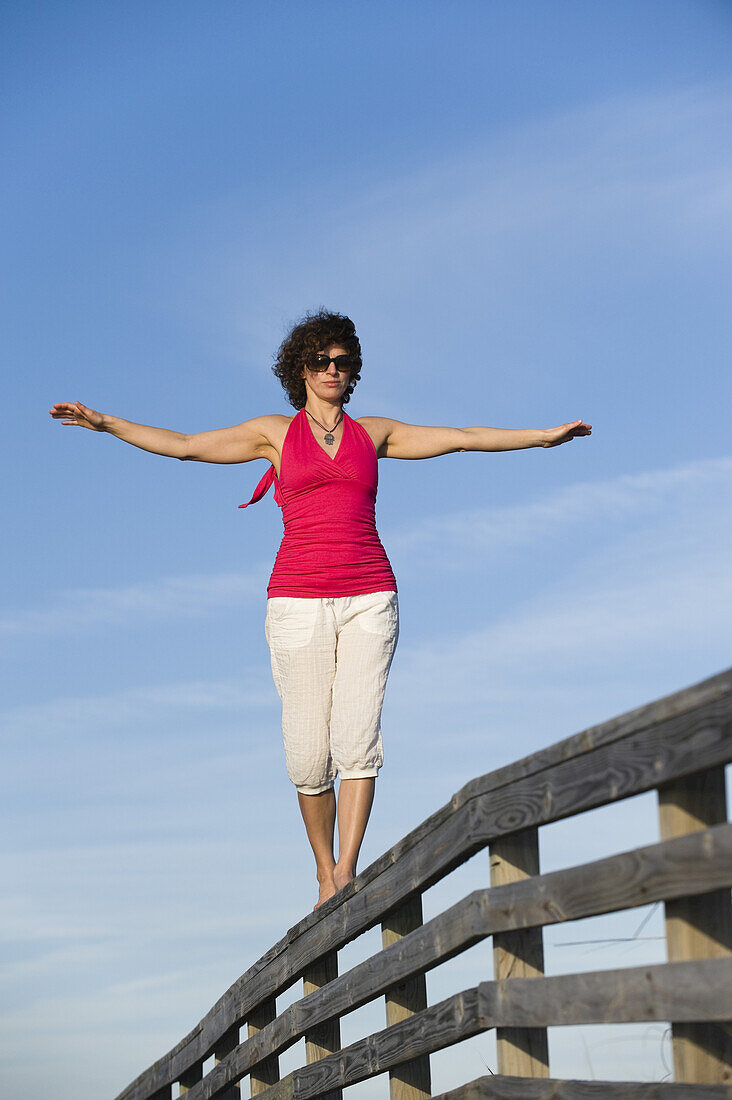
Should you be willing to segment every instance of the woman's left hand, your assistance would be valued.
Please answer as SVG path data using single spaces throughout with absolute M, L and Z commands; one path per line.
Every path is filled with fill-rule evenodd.
M 566 423 L 552 429 L 545 430 L 544 434 L 545 440 L 542 444 L 543 447 L 553 447 L 571 440 L 577 436 L 591 435 L 591 424 L 585 424 L 581 419 L 570 423 Z

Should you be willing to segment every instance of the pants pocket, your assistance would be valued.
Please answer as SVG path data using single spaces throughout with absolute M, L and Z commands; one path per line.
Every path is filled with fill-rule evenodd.
M 398 598 L 396 592 L 384 592 L 362 597 L 364 604 L 363 608 L 359 610 L 356 620 L 365 632 L 387 638 L 398 637 L 399 617 Z
M 315 599 L 290 597 L 272 597 L 267 602 L 267 612 L 265 622 L 265 635 L 270 646 L 286 649 L 300 648 L 308 645 L 312 640 L 316 626 L 319 608 L 319 600 Z

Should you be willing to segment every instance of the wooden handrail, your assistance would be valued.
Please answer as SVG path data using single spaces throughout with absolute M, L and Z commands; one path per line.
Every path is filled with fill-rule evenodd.
M 213 1083 L 217 1086 L 240 1079 L 265 1057 L 279 1054 L 305 1035 L 310 1028 L 357 1008 L 385 993 L 396 983 L 409 981 L 495 933 L 546 926 L 682 896 L 706 893 L 732 885 L 732 823 L 704 831 L 516 883 L 477 891 L 330 983 L 327 987 L 292 1004 L 251 1043 L 243 1042 L 217 1069 Z
M 262 1100 L 314 1100 L 333 1088 L 355 1084 L 382 1073 L 408 1059 L 440 1050 L 502 1024 L 512 1027 L 545 1027 L 551 1025 L 662 1021 L 670 1017 L 682 1020 L 724 1020 L 732 1016 L 732 958 L 658 965 L 533 979 L 520 978 L 489 982 L 464 990 L 405 1020 L 348 1046 L 342 1051 L 293 1072 L 262 1095 Z M 191 1093 L 191 1100 L 214 1100 L 200 1084 Z
M 274 1019 L 274 999 L 303 975 L 317 975 L 321 961 L 401 907 L 407 906 L 427 888 L 488 844 L 497 853 L 511 849 L 512 838 L 540 826 L 622 798 L 688 780 L 700 771 L 724 767 L 732 754 L 732 669 L 709 679 L 596 726 L 465 785 L 450 801 L 371 865 L 337 895 L 299 922 L 234 984 L 185 1038 L 126 1088 L 117 1100 L 149 1100 L 166 1095 L 175 1081 L 187 1088 L 186 1097 L 220 1096 L 254 1066 L 263 1066 L 251 1095 L 264 1090 L 274 1098 L 286 1085 L 277 1080 L 271 1059 L 317 1023 L 311 1011 L 316 1004 L 331 1006 L 318 1020 L 336 1022 L 345 1010 L 336 991 L 362 968 L 330 981 Z M 596 897 L 597 913 L 729 887 L 730 828 L 721 825 L 696 834 L 601 861 L 607 874 L 635 860 L 635 881 L 612 896 Z M 466 914 L 497 907 L 501 891 L 512 891 L 519 922 L 508 928 L 539 928 L 553 919 L 526 921 L 532 890 L 551 889 L 565 898 L 555 919 L 577 919 L 577 909 L 565 909 L 571 881 L 577 886 L 593 864 L 540 877 L 537 865 L 528 878 L 480 891 L 423 927 L 416 928 L 370 961 L 377 967 L 396 965 L 400 949 L 411 951 L 420 941 L 416 967 L 398 979 L 399 966 L 385 974 L 392 986 L 403 980 L 415 980 L 438 961 L 431 961 L 428 930 L 438 922 L 453 955 L 477 940 L 463 936 Z M 201 1081 L 200 1067 L 214 1053 L 219 1062 Z M 248 1023 L 248 1038 L 237 1044 L 239 1027 Z M 321 1064 L 339 1056 L 336 1052 L 311 1064 L 327 1068 Z M 496 925 L 487 933 L 481 924 L 478 937 L 501 932 Z M 303 1031 L 297 1014 L 311 1016 Z M 445 931 L 454 925 L 457 934 L 451 940 Z M 381 994 L 372 991 L 360 1004 Z M 592 908 L 585 890 L 585 909 Z M 416 1091 L 429 1095 L 423 1083 Z
M 722 1085 L 659 1083 L 641 1083 L 625 1081 L 606 1082 L 575 1080 L 530 1080 L 522 1076 L 484 1076 L 434 1098 L 434 1100 L 732 1100 L 732 1088 Z

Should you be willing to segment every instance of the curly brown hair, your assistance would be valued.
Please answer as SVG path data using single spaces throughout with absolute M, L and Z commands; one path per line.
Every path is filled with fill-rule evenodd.
M 305 382 L 302 376 L 303 367 L 309 364 L 318 352 L 332 345 L 337 345 L 345 348 L 353 362 L 348 385 L 343 397 L 343 404 L 347 403 L 359 379 L 362 365 L 361 348 L 353 322 L 347 316 L 328 312 L 321 308 L 318 312 L 307 314 L 295 324 L 278 349 L 275 364 L 272 369 L 287 393 L 290 404 L 297 409 L 304 408 L 307 398 Z

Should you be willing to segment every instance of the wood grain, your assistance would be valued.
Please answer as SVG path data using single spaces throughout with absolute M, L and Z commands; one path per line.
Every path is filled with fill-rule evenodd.
M 195 1064 L 182 1074 L 179 1083 L 179 1095 L 187 1094 L 190 1088 L 202 1080 L 203 1074 L 203 1068 L 201 1062 Z
M 352 1085 L 383 1072 L 404 1061 L 439 1050 L 500 1024 L 519 1027 L 660 1021 L 671 1019 L 701 1020 L 726 1018 L 732 1011 L 732 959 L 663 964 L 629 969 L 530 979 L 515 978 L 485 983 L 457 994 L 392 1027 L 352 1044 L 337 1054 L 294 1072 L 264 1095 L 264 1100 L 312 1100 L 333 1089 Z
M 728 888 L 699 896 L 668 900 L 665 905 L 667 956 L 672 961 L 687 959 L 729 956 L 732 952 L 732 906 Z M 687 834 L 727 820 L 726 786 L 724 768 L 719 767 L 677 780 L 659 789 L 658 795 L 661 836 L 665 838 Z M 673 1021 L 672 1038 L 675 1079 L 680 1082 L 732 1082 L 732 1023 L 682 1023 Z
M 499 1074 L 544 1078 L 549 1078 L 549 1053 L 546 1029 L 519 1029 L 499 1027 L 497 1031 L 497 1057 Z M 543 935 L 541 925 L 493 933 L 494 977 L 499 980 L 511 977 L 537 977 L 544 975 Z M 490 878 L 492 886 L 508 885 L 539 876 L 539 850 L 538 829 L 532 829 L 498 838 L 490 843 Z
M 426 981 L 424 971 L 421 970 L 388 989 L 385 996 L 386 1021 L 388 1026 L 398 1023 L 427 1007 Z M 429 1056 L 425 1055 L 390 1069 L 390 1100 L 423 1100 L 431 1095 L 431 1080 Z M 398 943 L 411 932 L 421 928 L 423 923 L 423 916 L 421 895 L 415 894 L 399 907 L 386 915 L 382 923 L 382 944 L 385 949 Z
M 554 1079 L 531 1081 L 521 1077 L 501 1076 L 485 1076 L 434 1098 L 434 1100 L 732 1100 L 732 1088 L 724 1086 L 663 1083 L 610 1082 Z
M 260 1095 L 280 1079 L 278 1058 L 276 1054 L 269 1054 L 260 1058 L 249 1067 L 250 1077 L 250 1096 Z M 247 1031 L 250 1039 L 254 1038 L 276 1019 L 276 1001 L 273 997 L 252 1011 L 247 1022 Z M 222 1059 L 221 1065 L 226 1064 L 226 1059 Z
M 224 1035 L 215 1048 L 215 1063 L 218 1064 L 221 1062 L 239 1046 L 240 1038 L 240 1030 L 238 1026 L 231 1029 Z M 218 1100 L 240 1100 L 240 1089 L 238 1083 L 229 1083 L 225 1089 L 219 1093 Z
M 306 1062 L 310 1064 L 341 1049 L 340 1020 L 335 1016 L 311 1024 L 305 1032 L 306 1054 Z M 338 958 L 337 951 L 331 951 L 325 956 L 310 964 L 303 974 L 303 992 L 305 997 L 324 988 L 338 977 Z M 324 1096 L 322 1100 L 342 1100 L 342 1090 L 336 1089 Z

